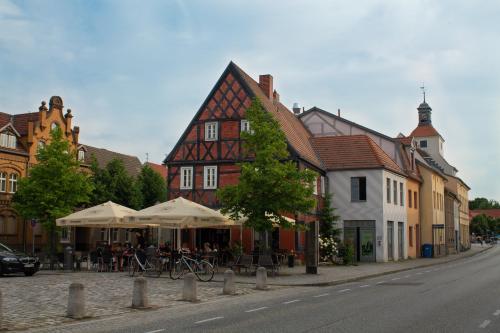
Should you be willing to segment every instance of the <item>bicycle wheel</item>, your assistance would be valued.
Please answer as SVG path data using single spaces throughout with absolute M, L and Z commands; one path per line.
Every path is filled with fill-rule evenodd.
M 133 277 L 138 271 L 138 265 L 134 257 L 132 257 L 129 259 L 128 268 L 128 273 L 130 277 Z
M 194 272 L 197 277 L 200 281 L 207 282 L 212 280 L 214 275 L 214 269 L 213 267 L 208 261 L 204 260 L 199 260 L 194 266 Z
M 170 278 L 174 280 L 178 279 L 182 276 L 183 276 L 186 269 L 184 262 L 180 260 L 176 261 L 177 262 L 172 263 L 170 271 Z

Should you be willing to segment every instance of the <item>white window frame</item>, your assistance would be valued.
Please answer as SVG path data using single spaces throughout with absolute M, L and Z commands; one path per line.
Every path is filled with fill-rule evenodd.
M 193 167 L 181 167 L 180 170 L 180 189 L 192 189 L 193 187 Z M 188 178 L 184 176 L 189 176 Z M 187 175 L 184 174 L 187 173 Z
M 78 152 L 78 161 L 80 162 L 84 162 L 85 158 L 85 151 L 82 149 L 81 148 Z
M 60 243 L 70 243 L 71 239 L 71 227 L 62 227 L 61 232 Z
M 248 120 L 244 119 L 242 119 L 241 122 L 241 132 L 246 132 L 251 133 L 251 131 L 250 122 Z
M 204 189 L 216 189 L 217 187 L 217 166 L 204 166 Z
M 320 184 L 321 188 L 321 196 L 324 197 L 325 197 L 326 191 L 326 187 L 325 189 L 326 185 L 325 178 L 324 176 L 321 176 L 321 186 Z
M 205 125 L 205 141 L 217 141 L 218 139 L 218 122 L 206 122 Z
M 0 145 L 7 148 L 15 149 L 17 146 L 17 140 L 16 136 L 9 133 L 1 133 L 0 136 Z
M 313 181 L 312 185 L 313 189 L 313 193 L 314 195 L 318 195 L 318 181 L 317 176 Z
M 13 193 L 17 192 L 17 187 L 18 175 L 15 173 L 11 173 L 9 177 L 9 193 Z
M 3 172 L 0 172 L 0 192 L 6 192 L 7 190 L 7 173 Z

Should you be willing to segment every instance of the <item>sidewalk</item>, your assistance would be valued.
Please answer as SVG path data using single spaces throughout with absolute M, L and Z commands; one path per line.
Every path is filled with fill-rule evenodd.
M 305 266 L 297 266 L 293 268 L 282 266 L 279 274 L 274 277 L 268 274 L 268 284 L 278 286 L 322 286 L 339 284 L 392 273 L 441 264 L 472 256 L 493 248 L 489 246 L 482 247 L 478 244 L 472 244 L 472 247 L 468 251 L 439 258 L 427 258 L 411 259 L 397 262 L 377 263 L 363 263 L 356 266 L 319 266 L 317 275 L 305 274 Z M 236 283 L 243 284 L 255 284 L 255 277 L 244 273 L 235 275 L 235 279 Z M 223 272 L 219 272 L 214 278 L 215 281 L 223 281 Z

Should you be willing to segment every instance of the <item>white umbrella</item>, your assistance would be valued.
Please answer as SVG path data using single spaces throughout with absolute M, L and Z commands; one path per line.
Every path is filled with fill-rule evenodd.
M 179 229 L 190 228 L 200 228 L 221 227 L 235 225 L 233 221 L 227 219 L 225 216 L 214 210 L 181 197 L 146 208 L 140 211 L 126 217 L 126 223 L 139 224 L 153 224 L 165 228 Z M 178 231 L 177 236 L 177 248 L 180 244 L 180 234 Z

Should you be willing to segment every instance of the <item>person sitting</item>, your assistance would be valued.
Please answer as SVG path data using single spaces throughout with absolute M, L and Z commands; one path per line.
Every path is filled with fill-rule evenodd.
M 213 252 L 212 251 L 211 247 L 210 249 L 210 245 L 207 241 L 205 244 L 204 242 L 203 252 L 206 254 Z
M 183 243 L 180 249 L 180 252 L 188 254 L 192 253 L 191 252 L 191 250 L 189 248 L 187 243 Z

